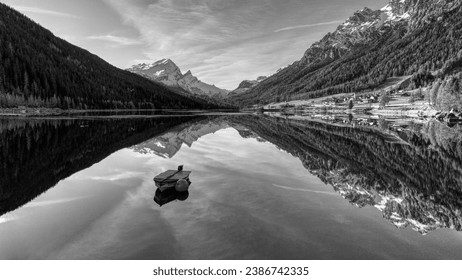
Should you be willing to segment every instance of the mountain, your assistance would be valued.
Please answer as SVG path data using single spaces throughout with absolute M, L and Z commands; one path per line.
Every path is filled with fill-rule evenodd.
M 265 76 L 261 76 L 254 80 L 245 80 L 241 82 L 237 88 L 228 94 L 228 96 L 232 96 L 232 95 L 244 93 L 248 91 L 266 79 L 268 78 Z
M 214 108 L 217 106 L 199 99 L 182 96 L 165 87 L 134 74 L 114 67 L 100 58 L 55 36 L 49 31 L 18 12 L 1 3 L 0 5 L 0 107 L 15 107 L 19 106 L 40 107 L 54 107 L 84 109 L 93 108 L 113 109 L 118 108 Z
M 163 59 L 150 64 L 141 63 L 126 70 L 155 81 L 160 82 L 165 85 L 172 87 L 178 87 L 190 93 L 198 95 L 205 95 L 211 97 L 223 97 L 227 95 L 228 91 L 217 87 L 216 86 L 207 84 L 201 81 L 189 71 L 183 74 L 178 66 L 170 59 Z
M 353 92 L 373 89 L 382 84 L 390 77 L 409 75 L 421 75 L 427 79 L 415 79 L 414 86 L 417 87 L 433 81 L 435 74 L 441 78 L 461 70 L 462 58 L 462 0 L 392 0 L 383 8 L 375 11 L 367 8 L 357 11 L 334 31 L 326 35 L 308 49 L 300 60 L 281 70 L 244 94 L 236 95 L 232 99 L 242 104 L 268 103 L 277 101 L 311 98 L 346 92 Z
M 181 71 L 174 62 L 169 59 L 165 59 L 157 61 L 151 64 L 146 64 L 144 63 L 132 66 L 132 67 L 126 70 L 140 75 L 155 81 L 161 82 L 168 86 L 179 86 L 178 81 L 184 77 Z

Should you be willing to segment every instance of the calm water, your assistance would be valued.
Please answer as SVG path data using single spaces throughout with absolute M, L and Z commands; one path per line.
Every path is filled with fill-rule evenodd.
M 5 259 L 462 259 L 462 132 L 457 128 L 450 128 L 435 122 L 426 123 L 400 122 L 362 118 L 315 118 L 247 115 L 179 114 L 115 117 L 85 115 L 60 119 L 0 119 L 0 258 Z M 180 197 L 162 197 L 162 207 L 154 201 L 155 191 L 153 176 L 182 164 L 192 172 L 189 195 Z

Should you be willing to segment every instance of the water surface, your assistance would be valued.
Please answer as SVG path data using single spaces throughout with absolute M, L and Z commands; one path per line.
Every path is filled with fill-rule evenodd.
M 402 123 L 398 125 L 393 121 L 346 118 L 323 120 L 295 117 L 241 115 L 175 114 L 166 115 L 154 114 L 143 116 L 74 116 L 63 119 L 0 119 L 1 162 L 0 193 L 0 258 L 5 259 L 462 259 L 462 191 L 461 186 L 462 174 L 460 130 L 435 123 Z M 160 206 L 154 201 L 155 189 L 153 176 L 182 164 L 192 172 L 189 195 Z

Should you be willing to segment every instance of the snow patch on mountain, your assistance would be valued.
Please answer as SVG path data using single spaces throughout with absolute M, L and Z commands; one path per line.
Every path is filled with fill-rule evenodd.
M 392 1 L 380 10 L 382 12 L 388 17 L 387 20 L 392 21 L 406 20 L 410 18 L 409 10 L 408 12 L 405 7 L 406 1 L 407 0 L 395 0 L 393 1 Z
M 189 71 L 183 74 L 178 66 L 170 59 L 164 59 L 148 64 L 144 63 L 133 66 L 127 70 L 152 80 L 163 83 L 165 85 L 173 87 L 179 87 L 193 94 L 200 95 L 205 95 L 211 97 L 223 97 L 227 95 L 228 91 L 206 83 L 202 82 Z
M 379 10 L 373 10 L 366 7 L 356 12 L 350 17 L 333 32 L 327 34 L 324 38 L 319 41 L 314 43 L 305 53 L 302 59 L 300 60 L 299 65 L 305 65 L 320 62 L 329 59 L 336 59 L 342 56 L 351 50 L 356 45 L 366 43 L 372 38 L 378 37 L 384 32 L 382 28 L 392 26 L 398 22 L 403 21 L 409 21 L 411 17 L 409 0 L 391 0 L 386 6 Z

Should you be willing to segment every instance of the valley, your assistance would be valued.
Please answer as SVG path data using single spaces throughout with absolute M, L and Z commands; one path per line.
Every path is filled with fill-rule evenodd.
M 462 21 L 462 0 L 360 0 L 168 1 L 66 1 L 0 0 L 0 93 L 0 259 L 131 260 L 389 260 L 462 259 Z M 395 276 L 420 278 L 412 270 L 409 276 L 390 270 Z M 366 269 L 353 270 L 355 279 Z

